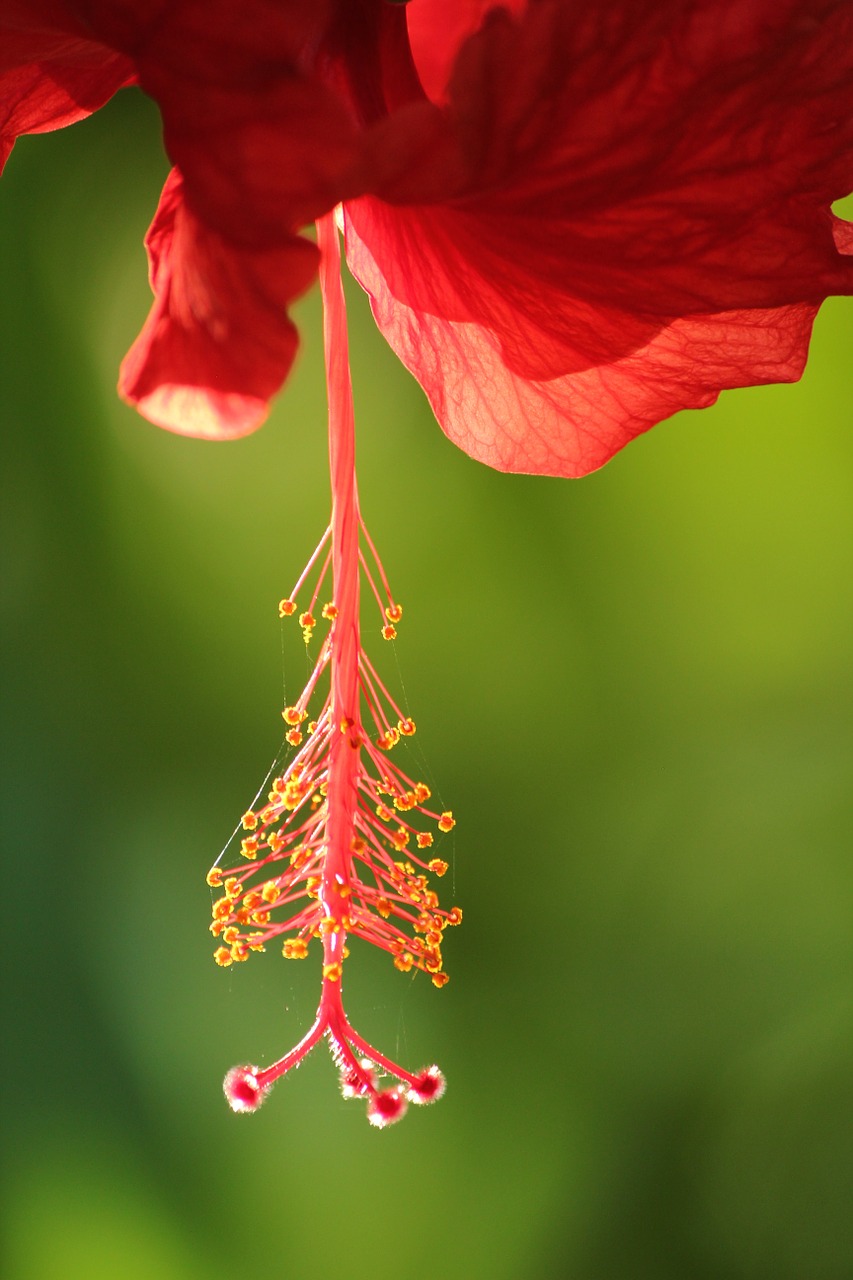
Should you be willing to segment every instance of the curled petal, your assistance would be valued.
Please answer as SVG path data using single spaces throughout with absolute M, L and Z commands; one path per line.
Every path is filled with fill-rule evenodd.
M 308 242 L 291 236 L 279 247 L 253 250 L 234 246 L 201 223 L 184 202 L 181 175 L 174 169 L 166 182 L 160 204 L 146 241 L 155 301 L 142 332 L 122 364 L 119 392 L 153 422 L 179 433 L 210 438 L 235 437 L 254 430 L 266 416 L 269 398 L 278 390 L 292 364 L 298 342 L 296 330 L 286 314 L 286 306 L 310 284 L 316 272 L 317 250 Z

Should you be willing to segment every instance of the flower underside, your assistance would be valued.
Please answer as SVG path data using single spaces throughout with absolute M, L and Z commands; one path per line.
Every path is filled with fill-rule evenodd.
M 382 638 L 394 640 L 403 610 L 392 594 L 376 548 L 359 513 L 354 464 L 354 427 L 337 230 L 331 215 L 317 223 L 324 305 L 333 505 L 331 521 L 289 597 L 280 601 L 279 616 L 300 627 L 306 647 L 316 648 L 317 658 L 299 699 L 282 710 L 289 760 L 279 773 L 274 771 L 239 824 L 239 847 L 234 840 L 208 875 L 208 884 L 223 891 L 213 904 L 211 931 L 219 942 L 213 958 L 227 967 L 278 941 L 285 959 L 305 959 L 315 938 L 323 952 L 321 997 L 314 1023 L 298 1045 L 271 1067 L 238 1066 L 225 1077 L 225 1093 L 234 1111 L 256 1110 L 274 1081 L 300 1062 L 325 1034 L 339 1069 L 344 1096 L 366 1098 L 370 1122 L 381 1128 L 402 1116 L 407 1100 L 425 1104 L 440 1096 L 445 1084 L 436 1066 L 412 1074 L 379 1052 L 353 1029 L 343 1009 L 342 990 L 348 936 L 359 937 L 389 953 L 398 970 L 427 972 L 437 988 L 448 982 L 441 953 L 444 930 L 462 920 L 460 908 L 442 909 L 430 877 L 443 877 L 449 864 L 432 853 L 436 838 L 454 828 L 453 813 L 430 808 L 430 787 L 408 776 L 390 756 L 401 739 L 414 735 L 416 724 L 395 702 L 362 646 L 360 635 L 360 586 L 363 579 L 378 604 Z M 392 1076 L 394 1084 L 381 1085 L 381 1076 Z

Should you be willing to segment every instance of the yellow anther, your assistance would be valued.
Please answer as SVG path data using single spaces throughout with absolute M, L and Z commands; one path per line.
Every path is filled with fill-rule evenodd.
M 446 972 L 440 971 L 442 972 L 437 972 L 432 975 L 432 984 L 438 988 L 444 987 L 449 980 L 449 976 Z
M 458 925 L 462 922 L 463 914 L 461 908 L 454 907 L 447 913 L 446 920 L 446 924 L 453 926 Z
M 253 810 L 249 810 L 242 815 L 241 822 L 243 828 L 247 830 L 255 830 L 258 824 L 258 816 Z
M 322 609 L 322 614 L 323 618 L 332 621 L 338 616 L 338 608 L 331 602 L 327 602 Z
M 209 930 L 214 937 L 219 937 L 223 930 L 224 926 L 224 922 L 215 920 L 209 925 Z
M 207 874 L 206 881 L 209 886 L 214 887 L 218 886 L 222 881 L 223 872 L 221 868 L 217 867 L 213 867 Z
M 268 904 L 276 901 L 279 895 L 279 887 L 275 881 L 267 881 L 263 886 L 261 890 L 262 897 Z
M 431 792 L 428 786 L 422 782 L 418 782 L 414 789 L 416 800 L 420 805 L 431 797 Z
M 392 908 L 389 900 L 384 897 L 379 897 L 376 902 L 376 909 L 379 915 L 386 919 L 390 916 Z
M 375 813 L 383 821 L 390 821 L 393 816 L 392 812 L 383 804 L 376 805 Z
M 387 624 L 382 627 L 381 634 L 385 640 L 392 640 L 396 638 L 397 634 L 396 628 L 391 624 Z
M 250 912 L 255 910 L 260 907 L 264 900 L 260 892 L 253 890 L 245 894 L 243 901 L 244 909 Z
M 385 616 L 390 623 L 399 623 L 403 615 L 403 609 L 401 605 L 394 603 L 390 603 L 385 609 Z
M 402 826 L 399 826 L 396 831 L 392 833 L 390 838 L 394 848 L 398 851 L 403 851 L 406 847 L 410 838 L 410 834 L 408 830 Z
M 230 898 L 238 898 L 242 892 L 242 885 L 239 879 L 235 877 L 229 877 L 225 882 L 224 886 L 225 892 Z
M 214 959 L 216 964 L 222 967 L 228 967 L 232 962 L 232 955 L 229 947 L 221 946 L 214 953 Z
M 297 605 L 292 599 L 282 599 L 279 603 L 278 609 L 280 618 L 292 616 L 296 611 Z
M 411 736 L 415 734 L 416 730 L 416 724 L 412 719 L 407 717 L 398 721 L 398 728 L 400 733 L 404 736 Z
M 246 961 L 249 957 L 249 948 L 244 942 L 236 942 L 231 948 L 230 954 L 232 961 L 239 962 Z
M 431 973 L 435 973 L 441 970 L 442 964 L 442 958 L 439 950 L 436 948 L 426 952 L 424 956 L 424 965 L 427 971 Z
M 289 939 L 284 942 L 282 949 L 283 956 L 288 959 L 303 959 L 307 957 L 308 953 L 308 943 L 306 939 L 300 937 L 293 939 Z
M 320 936 L 325 936 L 329 934 L 339 932 L 340 926 L 338 921 L 332 916 L 326 916 L 321 921 L 319 927 Z
M 241 842 L 241 852 L 242 856 L 248 859 L 254 859 L 257 855 L 259 847 L 259 842 L 257 838 L 253 837 L 246 837 Z
M 297 726 L 303 722 L 307 717 L 307 713 L 295 706 L 286 706 L 282 712 L 282 717 L 288 725 Z
M 420 849 L 427 848 L 433 845 L 434 839 L 432 833 L 426 832 L 417 833 L 417 844 Z
M 302 741 L 302 734 L 300 730 L 295 728 L 287 731 L 285 737 L 288 744 L 295 747 L 300 745 Z
M 406 952 L 396 957 L 393 962 L 396 968 L 403 972 L 407 972 L 411 970 L 414 962 L 414 958 L 410 952 Z
M 366 848 L 366 843 L 364 839 L 355 835 L 351 842 L 351 851 L 358 855 L 363 854 Z
M 349 958 L 350 952 L 348 947 L 344 946 L 342 951 L 342 955 L 343 959 Z
M 265 910 L 263 911 L 255 911 L 251 917 L 251 922 L 260 926 L 264 926 L 268 924 L 270 919 L 270 912 Z
M 342 965 L 338 962 L 333 962 L 323 966 L 322 974 L 324 979 L 333 982 L 340 982 L 342 971 Z
M 231 899 L 227 897 L 222 897 L 213 904 L 212 911 L 213 920 L 222 920 L 226 919 L 231 915 L 233 907 L 233 903 Z
M 283 848 L 286 843 L 286 838 L 281 832 L 272 832 L 268 837 L 268 844 L 272 853 L 277 854 Z
M 229 947 L 235 943 L 239 937 L 239 931 L 236 926 L 230 926 L 225 928 L 222 934 L 222 939 Z
M 302 630 L 303 641 L 307 646 L 310 642 L 313 634 L 313 630 L 316 624 L 316 620 L 310 612 L 306 612 L 300 615 L 299 620 Z
M 424 904 L 427 910 L 434 910 L 438 908 L 439 902 L 438 896 L 435 892 L 430 890 L 425 893 L 424 898 Z
M 430 871 L 437 876 L 441 877 L 445 875 L 448 869 L 448 863 L 440 859 L 436 858 L 430 861 L 428 865 Z
M 438 822 L 439 830 L 446 833 L 450 831 L 456 825 L 451 811 L 445 811 L 440 816 Z
M 306 881 L 305 893 L 310 897 L 317 897 L 317 892 L 321 884 L 321 876 L 311 876 Z
M 425 940 L 428 945 L 436 947 L 441 945 L 442 935 L 440 931 L 436 930 L 431 930 L 425 934 Z

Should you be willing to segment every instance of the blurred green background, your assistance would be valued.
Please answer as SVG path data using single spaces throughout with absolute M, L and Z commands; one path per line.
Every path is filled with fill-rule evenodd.
M 299 308 L 305 343 L 298 370 L 261 433 L 229 446 L 188 441 L 151 428 L 115 399 L 117 366 L 149 307 L 142 239 L 166 170 L 155 111 L 130 92 L 88 123 L 19 145 L 0 187 L 4 571 L 4 1179 L 6 1280 L 199 1280 L 221 1274 L 423 1280 L 846 1280 L 853 1275 L 853 799 L 852 371 L 849 304 L 829 302 L 818 321 L 810 366 L 800 386 L 729 393 L 716 408 L 669 421 L 582 483 L 498 475 L 470 461 L 444 439 L 416 386 L 381 341 L 355 289 L 352 322 L 363 508 L 406 616 L 395 650 L 431 781 L 457 816 L 451 879 L 466 925 L 447 939 L 451 984 L 441 993 L 363 952 L 348 974 L 348 1002 L 363 1033 L 414 1067 L 437 1060 L 449 1079 L 446 1099 L 380 1134 L 341 1096 L 323 1048 L 250 1119 L 228 1113 L 220 1078 L 235 1061 L 271 1062 L 307 1028 L 317 998 L 317 971 L 266 955 L 235 971 L 212 965 L 205 873 L 259 784 L 281 740 L 282 646 L 276 613 L 329 514 L 318 297 Z

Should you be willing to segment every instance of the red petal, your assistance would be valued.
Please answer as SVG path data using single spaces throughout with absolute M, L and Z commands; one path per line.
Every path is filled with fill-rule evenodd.
M 184 202 L 180 173 L 171 171 L 146 241 L 155 303 L 141 333 L 122 365 L 119 392 L 154 423 L 183 434 L 216 438 L 235 437 L 252 431 L 266 416 L 269 398 L 279 389 L 293 361 L 298 342 L 296 330 L 286 314 L 286 305 L 308 286 L 316 275 L 317 252 L 311 243 L 292 236 L 274 249 L 255 250 L 236 247 L 200 223 Z
M 508 367 L 495 334 L 483 326 L 441 319 L 407 308 L 391 296 L 376 263 L 348 224 L 348 261 L 371 297 L 375 319 L 391 346 L 424 387 L 439 421 L 449 438 L 474 458 L 500 470 L 577 477 L 599 468 L 630 440 L 681 408 L 709 406 L 724 388 L 798 379 L 802 371 L 816 306 L 807 304 L 771 310 L 759 309 L 677 319 L 659 331 L 647 344 L 621 358 L 547 381 L 523 378 Z
M 90 0 L 80 0 L 94 31 L 132 56 L 142 88 L 159 104 L 167 153 L 183 175 L 185 198 L 205 224 L 238 244 L 257 247 L 282 243 L 290 233 L 321 215 L 356 188 L 360 156 L 357 130 L 346 104 L 315 67 L 316 52 L 329 27 L 330 0 L 240 0 Z
M 796 377 L 804 359 L 810 320 L 827 293 L 853 293 L 853 259 L 834 241 L 830 202 L 853 187 L 853 7 L 845 0 L 620 0 L 601 7 L 532 0 L 518 22 L 496 9 L 459 51 L 444 119 L 456 138 L 456 155 L 438 146 L 399 195 L 392 184 L 380 192 L 385 202 L 362 199 L 347 208 L 351 265 L 372 294 L 379 325 L 421 379 L 449 434 L 476 455 L 502 467 L 575 473 L 599 464 L 630 437 L 680 407 L 709 403 L 721 387 Z M 462 403 L 476 416 L 473 427 L 463 420 Z M 442 173 L 447 188 L 443 200 L 435 199 Z
M 72 6 L 52 0 L 29 3 L 19 0 L 5 0 L 0 18 L 0 171 L 16 139 L 23 134 L 47 131 L 69 125 L 98 109 L 121 87 L 133 81 L 133 72 L 128 60 L 89 38 L 71 12 Z
M 522 14 L 527 0 L 410 0 L 406 12 L 412 54 L 425 91 L 434 102 L 446 100 L 448 84 L 455 60 L 462 44 L 481 27 L 487 13 L 494 8 L 501 7 L 518 14 Z

